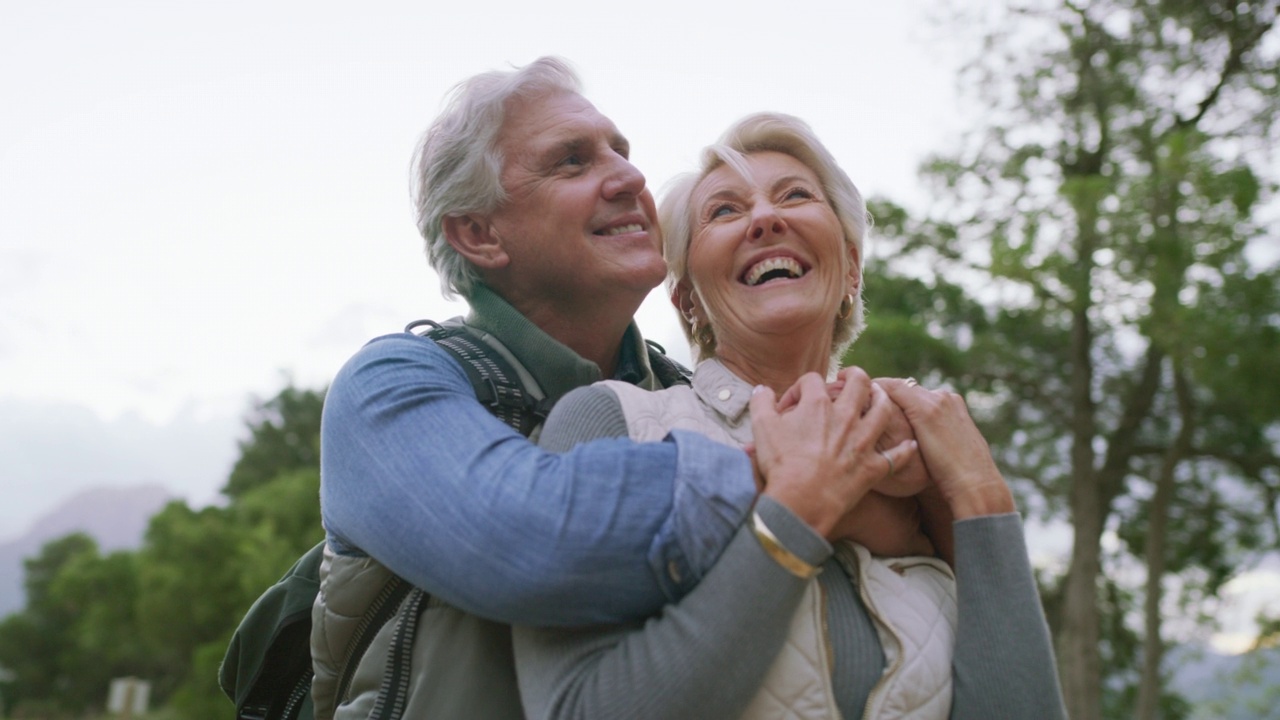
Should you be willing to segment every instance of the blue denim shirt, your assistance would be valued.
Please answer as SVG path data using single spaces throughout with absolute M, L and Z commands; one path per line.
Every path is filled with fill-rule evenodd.
M 540 449 L 488 413 L 477 400 L 461 366 L 432 341 L 408 333 L 378 337 L 356 353 L 338 373 L 327 393 L 322 424 L 321 505 L 329 543 L 337 553 L 371 556 L 413 584 L 466 611 L 501 622 L 540 625 L 577 625 L 618 622 L 648 616 L 685 594 L 712 565 L 746 515 L 755 495 L 750 462 L 742 452 L 691 433 L 674 432 L 662 443 L 637 444 L 624 440 L 600 440 L 557 455 Z M 551 340 L 526 321 L 527 328 L 500 334 L 494 322 L 487 328 L 514 351 L 528 346 L 512 336 L 534 332 Z

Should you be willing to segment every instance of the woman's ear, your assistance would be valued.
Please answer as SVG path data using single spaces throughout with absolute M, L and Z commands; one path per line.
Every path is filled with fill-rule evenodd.
M 693 291 L 687 279 L 679 281 L 672 290 L 670 296 L 670 300 L 682 317 L 689 321 L 696 316 L 695 314 L 697 310 L 695 301 Z
M 487 218 L 476 214 L 448 215 L 442 219 L 442 229 L 449 244 L 464 258 L 479 269 L 486 270 L 495 270 L 505 267 L 510 261 L 502 240 Z
M 856 297 L 860 294 L 860 288 L 862 277 L 861 258 L 857 246 L 853 244 L 849 244 L 849 250 L 850 262 L 848 274 L 848 284 L 849 292 Z

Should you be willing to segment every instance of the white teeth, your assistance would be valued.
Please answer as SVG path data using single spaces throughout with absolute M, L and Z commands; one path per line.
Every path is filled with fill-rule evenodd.
M 755 286 L 759 284 L 764 275 L 776 270 L 785 270 L 790 278 L 796 278 L 804 276 L 804 271 L 800 264 L 794 259 L 789 257 L 771 257 L 751 267 L 745 275 L 745 280 L 748 285 Z
M 637 223 L 633 223 L 631 224 L 625 225 L 609 229 L 604 233 L 607 236 L 612 236 L 643 231 L 643 226 Z

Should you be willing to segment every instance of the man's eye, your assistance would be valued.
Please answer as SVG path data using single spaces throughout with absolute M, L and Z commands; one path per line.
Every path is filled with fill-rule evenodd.
M 561 161 L 561 165 L 568 166 L 579 166 L 585 164 L 581 156 L 577 154 L 573 154 L 566 157 Z

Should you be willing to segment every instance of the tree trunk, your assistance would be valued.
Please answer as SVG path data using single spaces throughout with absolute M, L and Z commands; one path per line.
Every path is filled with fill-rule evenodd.
M 1154 495 L 1148 509 L 1149 526 L 1146 537 L 1146 554 L 1147 574 L 1144 616 L 1143 664 L 1138 697 L 1137 720 L 1157 720 L 1160 692 L 1162 686 L 1160 670 L 1164 648 L 1161 635 L 1161 619 L 1162 583 L 1165 566 L 1168 515 L 1173 493 L 1174 473 L 1178 460 L 1172 447 L 1161 465 Z
M 1101 569 L 1101 535 L 1105 519 L 1104 499 L 1095 469 L 1094 435 L 1095 431 L 1094 404 L 1092 397 L 1093 369 L 1091 355 L 1093 337 L 1088 315 L 1090 296 L 1093 246 L 1092 233 L 1086 232 L 1080 236 L 1075 283 L 1070 354 L 1071 360 L 1072 424 L 1072 485 L 1070 495 L 1071 514 L 1074 531 L 1072 554 L 1065 587 L 1062 626 L 1059 646 L 1062 684 L 1069 716 L 1077 720 L 1100 720 L 1101 700 L 1101 665 L 1098 647 L 1100 631 L 1097 603 L 1097 582 Z M 1086 228 L 1095 215 L 1086 211 L 1079 226 Z
M 1162 687 L 1161 665 L 1164 649 L 1161 633 L 1162 617 L 1160 610 L 1162 598 L 1162 582 L 1166 567 L 1166 551 L 1168 516 L 1174 493 L 1176 467 L 1190 451 L 1193 427 L 1193 418 L 1189 385 L 1181 370 L 1179 362 L 1175 361 L 1174 378 L 1175 391 L 1181 416 L 1181 425 L 1177 436 L 1168 449 L 1162 461 L 1148 515 L 1149 524 L 1145 557 L 1148 571 L 1144 612 L 1143 664 L 1138 697 L 1137 720 L 1155 720 L 1159 715 L 1159 703 Z
M 1101 662 L 1098 649 L 1100 626 L 1097 605 L 1098 600 L 1097 579 L 1101 571 L 1101 535 L 1103 520 L 1099 493 L 1091 471 L 1088 477 L 1074 479 L 1071 499 L 1074 533 L 1072 557 L 1067 576 L 1063 608 L 1062 629 L 1059 637 L 1060 669 L 1064 695 L 1069 715 L 1074 720 L 1100 720 L 1101 702 Z

